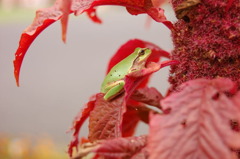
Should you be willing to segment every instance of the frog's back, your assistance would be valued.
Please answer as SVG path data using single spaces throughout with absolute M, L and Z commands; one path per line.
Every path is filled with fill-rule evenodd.
M 136 57 L 137 59 L 138 54 L 139 53 L 135 52 L 131 54 L 127 57 L 118 63 L 113 67 L 112 68 L 106 76 L 102 84 L 101 91 L 101 92 L 106 93 L 107 89 L 106 88 L 108 84 L 116 82 L 122 79 L 124 79 L 125 76 L 131 68 L 135 59 Z

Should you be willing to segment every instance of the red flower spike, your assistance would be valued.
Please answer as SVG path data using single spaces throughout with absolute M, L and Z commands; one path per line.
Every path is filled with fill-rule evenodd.
M 94 108 L 95 106 L 96 98 L 97 94 L 95 95 L 93 95 L 90 100 L 86 105 L 84 109 L 77 115 L 73 123 L 73 127 L 70 129 L 74 131 L 73 134 L 73 138 L 69 145 L 68 152 L 71 158 L 73 151 L 74 146 L 77 149 L 79 142 L 79 140 L 78 135 L 81 128 L 85 120 L 89 117 L 90 113 Z
M 226 12 L 229 10 L 232 5 L 234 0 L 228 0 L 228 2 L 226 8 Z
M 183 19 L 179 20 L 174 24 L 174 28 L 172 31 L 172 35 L 173 43 L 175 48 L 172 52 L 172 59 L 181 61 L 180 65 L 171 67 L 169 81 L 171 83 L 173 90 L 180 84 L 192 79 L 202 78 L 213 79 L 219 77 L 225 77 L 237 82 L 238 87 L 240 88 L 240 81 L 239 83 L 240 75 L 239 71 L 240 65 L 240 60 L 239 56 L 240 50 L 240 34 L 239 11 L 240 9 L 239 0 L 180 0 L 173 0 L 172 3 L 173 7 L 177 13 L 181 14 Z M 194 2 L 192 7 L 189 2 Z M 185 2 L 187 3 L 180 3 Z
M 169 114 L 161 115 L 152 115 L 150 118 L 150 132 L 148 142 L 148 150 L 150 155 L 149 159 L 176 159 L 174 158 L 183 159 L 201 158 L 208 159 L 218 159 L 222 158 L 227 159 L 233 159 L 237 158 L 230 149 L 240 149 L 240 135 L 231 129 L 230 120 L 232 120 L 240 122 L 240 93 L 232 98 L 227 97 L 225 93 L 231 90 L 234 86 L 233 82 L 228 79 L 219 78 L 214 80 L 200 79 L 190 81 L 181 85 L 178 92 L 175 92 L 160 102 L 164 110 L 170 109 Z

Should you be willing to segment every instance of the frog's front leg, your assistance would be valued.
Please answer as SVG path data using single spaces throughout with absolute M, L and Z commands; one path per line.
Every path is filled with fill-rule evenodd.
M 115 82 L 113 86 L 112 84 L 111 87 L 106 93 L 104 96 L 105 101 L 106 100 L 109 100 L 113 98 L 121 93 L 123 89 L 125 84 L 124 80 L 120 80 L 120 81 Z

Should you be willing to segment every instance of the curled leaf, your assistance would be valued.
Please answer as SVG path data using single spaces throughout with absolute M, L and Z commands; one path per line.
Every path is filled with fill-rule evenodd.
M 21 36 L 19 43 L 19 46 L 15 54 L 14 67 L 14 73 L 17 85 L 18 87 L 19 85 L 19 78 L 22 62 L 27 51 L 30 46 L 35 39 L 42 31 L 53 23 L 60 19 L 62 17 L 62 13 L 60 10 L 60 6 L 58 2 L 58 0 L 53 7 L 45 9 L 38 10 L 36 13 L 36 16 L 33 22 L 29 27 L 25 29 Z
M 74 159 L 80 159 L 88 156 L 91 155 L 91 158 L 106 158 L 117 159 L 121 158 L 142 159 L 147 158 L 147 153 L 145 149 L 147 141 L 147 136 L 138 136 L 140 137 L 118 138 L 117 138 L 109 140 L 98 141 L 95 143 L 91 143 L 83 145 L 82 146 L 77 156 L 74 157 Z
M 89 116 L 91 111 L 93 110 L 95 106 L 96 98 L 97 95 L 93 95 L 90 99 L 90 100 L 83 109 L 76 117 L 73 123 L 73 125 L 71 129 L 72 131 L 73 129 L 73 138 L 69 145 L 69 147 L 68 152 L 71 157 L 72 155 L 74 146 L 76 149 L 79 143 L 79 137 L 78 139 L 79 132 L 82 126 L 85 121 Z
M 170 58 L 170 54 L 166 51 L 162 50 L 161 48 L 154 44 L 150 42 L 145 41 L 138 39 L 133 39 L 128 41 L 120 47 L 116 53 L 112 56 L 108 64 L 107 73 L 111 70 L 111 68 L 129 55 L 134 52 L 135 48 L 139 47 L 142 48 L 147 48 L 151 49 L 152 52 L 150 56 L 147 61 L 148 62 L 159 62 L 162 56 L 163 57 Z M 138 87 L 142 88 L 146 86 L 149 80 L 150 75 L 149 77 L 145 78 Z
M 159 62 L 159 61 L 161 58 L 162 57 L 170 58 L 170 54 L 167 52 L 163 50 L 158 46 L 157 45 L 150 42 L 145 41 L 138 39 L 132 39 L 123 44 L 118 50 L 111 58 L 108 64 L 107 73 L 111 70 L 112 67 L 121 61 L 129 55 L 134 52 L 135 48 L 139 47 L 142 48 L 149 48 L 152 52 L 149 58 L 148 57 L 148 62 Z
M 229 97 L 224 93 L 230 91 L 234 87 L 234 83 L 228 79 L 219 78 L 219 79 L 210 80 L 204 79 L 199 79 L 187 82 L 180 86 L 180 91 L 173 93 L 161 102 L 163 109 L 169 109 L 171 110 L 169 114 L 161 115 L 152 115 L 150 123 L 150 131 L 148 148 L 150 155 L 150 159 L 176 159 L 176 155 L 178 159 L 190 159 L 194 158 L 209 159 L 217 159 L 221 158 L 228 159 L 237 159 L 236 155 L 231 150 L 231 148 L 240 148 L 240 135 L 233 131 L 230 126 L 230 120 L 240 121 L 239 114 L 240 113 L 239 96 L 232 98 Z M 237 100 L 238 104 L 234 101 Z
M 156 107 L 160 108 L 160 100 L 164 99 L 163 98 L 162 94 L 155 88 L 153 87 L 150 88 L 146 87 L 144 88 L 140 88 L 138 89 L 131 95 L 131 99 L 133 99 L 139 102 L 141 102 L 152 106 L 156 106 Z
M 139 69 L 139 71 L 132 72 L 132 73 L 126 76 L 124 80 L 125 82 L 124 88 L 125 92 L 125 101 L 127 101 L 134 91 L 135 91 L 139 84 L 140 84 L 153 73 L 159 70 L 164 67 L 171 65 L 174 65 L 179 63 L 178 61 L 174 60 L 168 60 L 170 61 L 165 61 L 159 64 L 160 63 L 151 62 L 147 63 L 147 65 L 143 68 Z
M 126 7 L 129 12 L 134 15 L 145 13 L 150 15 L 155 20 L 158 22 L 164 22 L 164 24 L 167 22 L 162 10 L 160 8 L 159 11 L 152 6 L 151 0 L 139 0 L 135 1 L 129 0 L 56 0 L 55 4 L 51 8 L 41 9 L 37 11 L 36 16 L 33 22 L 22 34 L 20 39 L 19 46 L 15 54 L 14 67 L 14 73 L 17 85 L 19 86 L 19 78 L 22 62 L 27 51 L 30 46 L 37 36 L 45 29 L 49 26 L 56 21 L 61 20 L 62 24 L 62 38 L 65 43 L 66 41 L 67 26 L 68 20 L 68 15 L 72 13 L 79 15 L 85 12 L 87 12 L 88 15 L 94 22 L 101 23 L 101 20 L 97 17 L 95 7 L 105 5 L 118 5 Z M 154 12 L 151 11 L 154 10 Z M 170 25 L 165 25 L 168 26 Z

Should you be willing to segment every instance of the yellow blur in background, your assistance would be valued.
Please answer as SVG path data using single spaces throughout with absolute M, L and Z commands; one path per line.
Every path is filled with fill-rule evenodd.
M 55 145 L 51 139 L 46 137 L 39 138 L 35 140 L 33 140 L 29 137 L 16 138 L 12 138 L 6 135 L 0 135 L 0 158 L 3 159 L 64 159 L 68 158 L 67 154 L 63 151 L 61 149 L 59 145 Z

